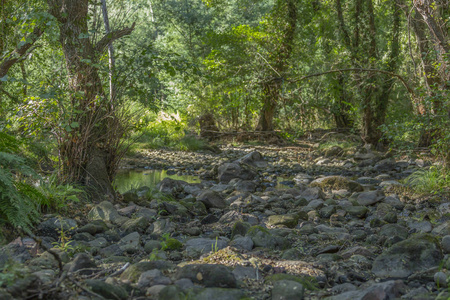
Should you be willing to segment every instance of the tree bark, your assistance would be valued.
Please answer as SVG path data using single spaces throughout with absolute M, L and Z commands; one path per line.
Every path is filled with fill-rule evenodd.
M 62 167 L 62 177 L 67 181 L 80 183 L 90 187 L 93 192 L 114 197 L 115 194 L 111 184 L 117 164 L 117 151 L 115 147 L 118 139 L 122 137 L 120 133 L 111 132 L 120 129 L 120 122 L 115 115 L 111 103 L 107 100 L 102 86 L 102 82 L 96 66 L 99 60 L 99 56 L 106 46 L 115 39 L 131 33 L 134 27 L 123 29 L 106 35 L 95 45 L 90 41 L 88 27 L 88 10 L 89 0 L 48 0 L 49 12 L 59 21 L 60 41 L 65 56 L 69 85 L 71 106 L 81 113 L 71 115 L 70 124 L 75 124 L 71 130 L 64 131 L 59 140 L 59 144 Z

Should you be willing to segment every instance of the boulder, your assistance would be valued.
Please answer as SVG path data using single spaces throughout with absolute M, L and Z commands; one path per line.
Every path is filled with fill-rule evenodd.
M 184 278 L 190 279 L 192 282 L 208 287 L 235 288 L 237 287 L 236 279 L 232 272 L 228 268 L 223 265 L 209 264 L 199 264 L 197 265 L 187 265 L 178 270 L 175 276 L 176 280 Z

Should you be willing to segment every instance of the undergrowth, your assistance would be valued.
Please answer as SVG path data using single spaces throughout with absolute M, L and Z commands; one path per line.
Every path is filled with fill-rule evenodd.
M 405 181 L 414 191 L 418 193 L 427 194 L 448 193 L 450 190 L 450 170 L 444 167 L 437 166 L 433 166 L 426 170 L 421 170 L 417 171 L 408 177 Z

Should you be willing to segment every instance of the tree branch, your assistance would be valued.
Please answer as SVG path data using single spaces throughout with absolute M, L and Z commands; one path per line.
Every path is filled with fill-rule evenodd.
M 33 44 L 37 41 L 44 32 L 44 26 L 37 26 L 30 35 L 26 38 L 26 42 L 18 47 L 10 53 L 11 54 L 0 63 L 0 77 L 4 77 L 12 66 L 16 63 L 28 53 L 28 50 L 33 51 L 34 47 L 32 48 Z
M 392 77 L 395 77 L 400 80 L 405 87 L 411 95 L 415 96 L 415 95 L 414 91 L 410 88 L 405 79 L 401 76 L 397 74 L 387 71 L 376 69 L 351 68 L 346 69 L 330 70 L 329 71 L 318 73 L 307 75 L 294 80 L 288 80 L 288 82 L 293 83 L 299 82 L 309 78 L 316 77 L 332 73 L 349 72 L 376 72 L 388 75 Z
M 134 22 L 131 27 L 126 27 L 122 29 L 113 31 L 108 34 L 107 34 L 99 41 L 95 47 L 96 51 L 101 52 L 105 50 L 109 43 L 113 42 L 115 40 L 127 35 L 131 34 L 135 27 L 135 22 Z

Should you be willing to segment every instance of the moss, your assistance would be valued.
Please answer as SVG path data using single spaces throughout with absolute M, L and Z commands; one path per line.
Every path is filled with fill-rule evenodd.
M 166 249 L 169 250 L 178 250 L 182 248 L 183 246 L 183 244 L 179 241 L 173 238 L 168 238 L 165 242 Z
M 266 278 L 266 282 L 272 284 L 277 281 L 284 280 L 289 280 L 297 282 L 303 285 L 306 289 L 311 290 L 318 290 L 318 286 L 317 281 L 314 277 L 306 276 L 299 277 L 294 275 L 288 274 L 274 274 L 267 277 Z
M 269 230 L 268 229 L 258 225 L 257 225 L 250 227 L 250 228 L 247 232 L 248 235 L 253 235 L 257 233 L 259 231 L 264 232 L 262 233 L 270 234 Z

